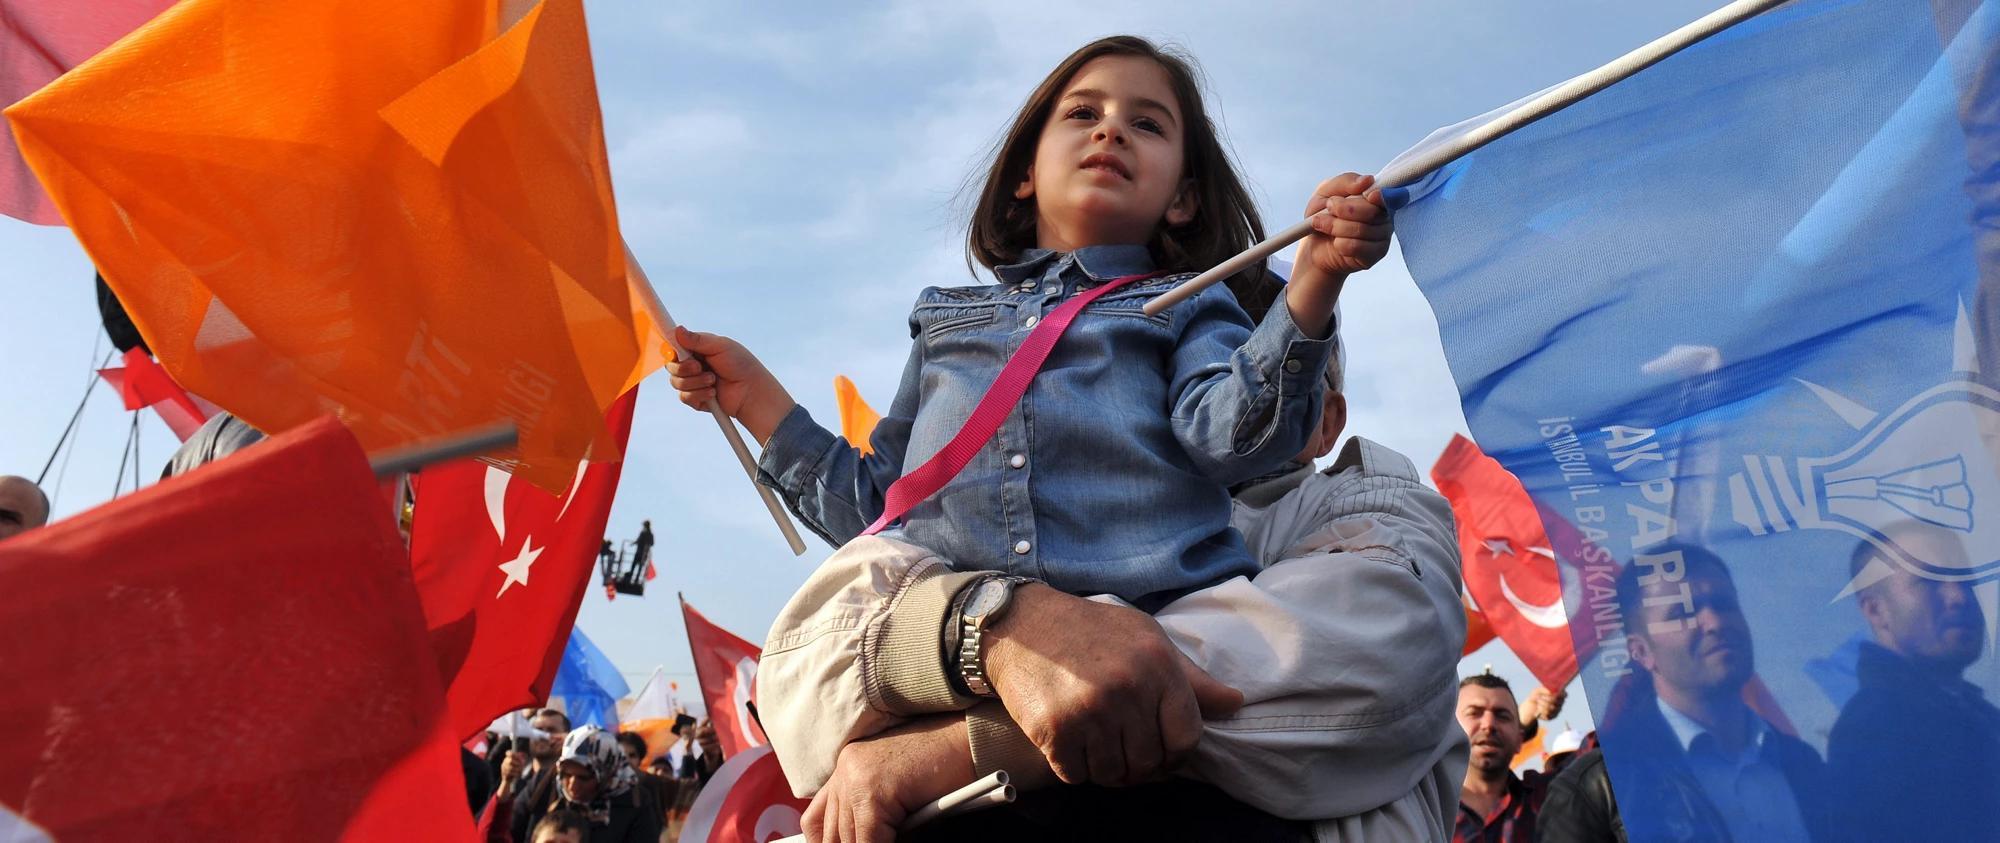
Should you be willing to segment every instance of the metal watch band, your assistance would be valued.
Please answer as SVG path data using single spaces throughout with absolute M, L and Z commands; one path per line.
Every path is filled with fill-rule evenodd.
M 959 666 L 960 678 L 972 695 L 982 697 L 998 697 L 986 674 L 984 660 L 985 653 L 983 640 L 986 624 L 1005 613 L 1003 609 L 976 619 L 960 615 Z M 990 582 L 1008 583 L 1010 591 L 1022 584 L 1036 581 L 1028 577 L 1005 575 L 997 575 L 976 581 L 967 587 L 968 592 Z

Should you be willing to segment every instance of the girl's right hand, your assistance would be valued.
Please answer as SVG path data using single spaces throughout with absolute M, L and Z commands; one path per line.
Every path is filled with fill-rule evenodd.
M 666 365 L 671 385 L 678 391 L 682 402 L 695 409 L 706 410 L 709 400 L 717 401 L 725 413 L 741 422 L 760 444 L 766 443 L 784 417 L 796 404 L 787 391 L 757 358 L 739 343 L 719 335 L 695 332 L 677 326 L 675 342 L 690 353 L 690 358 L 670 360 Z

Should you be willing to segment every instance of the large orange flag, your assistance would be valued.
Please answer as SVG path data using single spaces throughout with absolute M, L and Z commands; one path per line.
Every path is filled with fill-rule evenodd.
M 266 431 L 285 430 L 332 411 L 371 450 L 511 418 L 520 429 L 520 448 L 493 461 L 544 488 L 560 492 L 594 442 L 606 460 L 616 448 L 603 434 L 605 408 L 662 360 L 658 334 L 628 289 L 581 0 L 438 2 L 395 0 L 187 0 L 7 111 L 25 157 L 160 359 L 179 383 Z

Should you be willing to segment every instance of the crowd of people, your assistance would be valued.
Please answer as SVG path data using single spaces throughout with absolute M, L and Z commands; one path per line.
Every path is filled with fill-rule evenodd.
M 1550 756 L 1544 770 L 1518 775 L 1509 768 L 1535 718 L 1552 716 L 1540 705 L 1518 706 L 1507 682 L 1491 675 L 1468 676 L 1460 683 L 1458 717 L 1473 745 L 1454 836 L 1458 843 L 1625 843 L 1628 825 L 1645 832 L 1640 839 L 1803 842 L 1963 839 L 1964 831 L 2000 829 L 2000 804 L 1988 791 L 2000 773 L 2000 711 L 1962 674 L 1981 656 L 1985 642 L 1984 614 L 1967 583 L 1933 581 L 1898 570 L 1857 591 L 1857 605 L 1872 637 L 1858 650 L 1858 690 L 1846 701 L 1827 738 L 1825 756 L 1795 735 L 1781 713 L 1765 708 L 1756 680 L 1753 640 L 1728 563 L 1700 547 L 1677 546 L 1687 601 L 1648 594 L 1647 565 L 1627 566 L 1616 585 L 1636 670 L 1614 686 L 1601 727 L 1578 751 Z M 1877 554 L 1872 545 L 1861 543 L 1850 558 L 1851 573 L 1858 574 Z M 1599 734 L 1613 753 L 1619 789 L 1615 792 Z M 1898 540 L 1921 543 L 1929 533 L 1908 529 Z
M 549 707 L 531 713 L 531 735 L 520 737 L 487 734 L 488 751 L 484 759 L 464 751 L 468 803 L 485 843 L 674 843 L 697 795 L 725 758 L 711 722 L 684 717 L 671 728 L 672 746 L 655 749 L 639 732 L 616 732 L 590 725 L 574 728 L 565 712 Z

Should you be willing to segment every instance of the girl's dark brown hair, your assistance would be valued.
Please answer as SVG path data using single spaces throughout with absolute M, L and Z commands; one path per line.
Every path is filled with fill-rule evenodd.
M 1192 181 L 1197 206 L 1192 220 L 1179 226 L 1159 225 L 1148 244 L 1156 267 L 1169 272 L 1205 271 L 1264 238 L 1260 217 L 1203 105 L 1200 73 L 1192 59 L 1174 47 L 1160 47 L 1143 38 L 1120 35 L 1092 41 L 1065 58 L 1027 98 L 998 147 L 972 215 L 967 242 L 968 265 L 974 262 L 989 269 L 1018 261 L 1025 250 L 1035 245 L 1037 210 L 1034 198 L 1018 199 L 1012 194 L 1026 176 L 1053 105 L 1078 71 L 1093 59 L 1109 56 L 1130 56 L 1151 59 L 1164 69 L 1182 111 L 1184 164 L 1183 177 Z M 1227 281 L 1241 305 L 1259 319 L 1280 291 L 1260 261 Z

